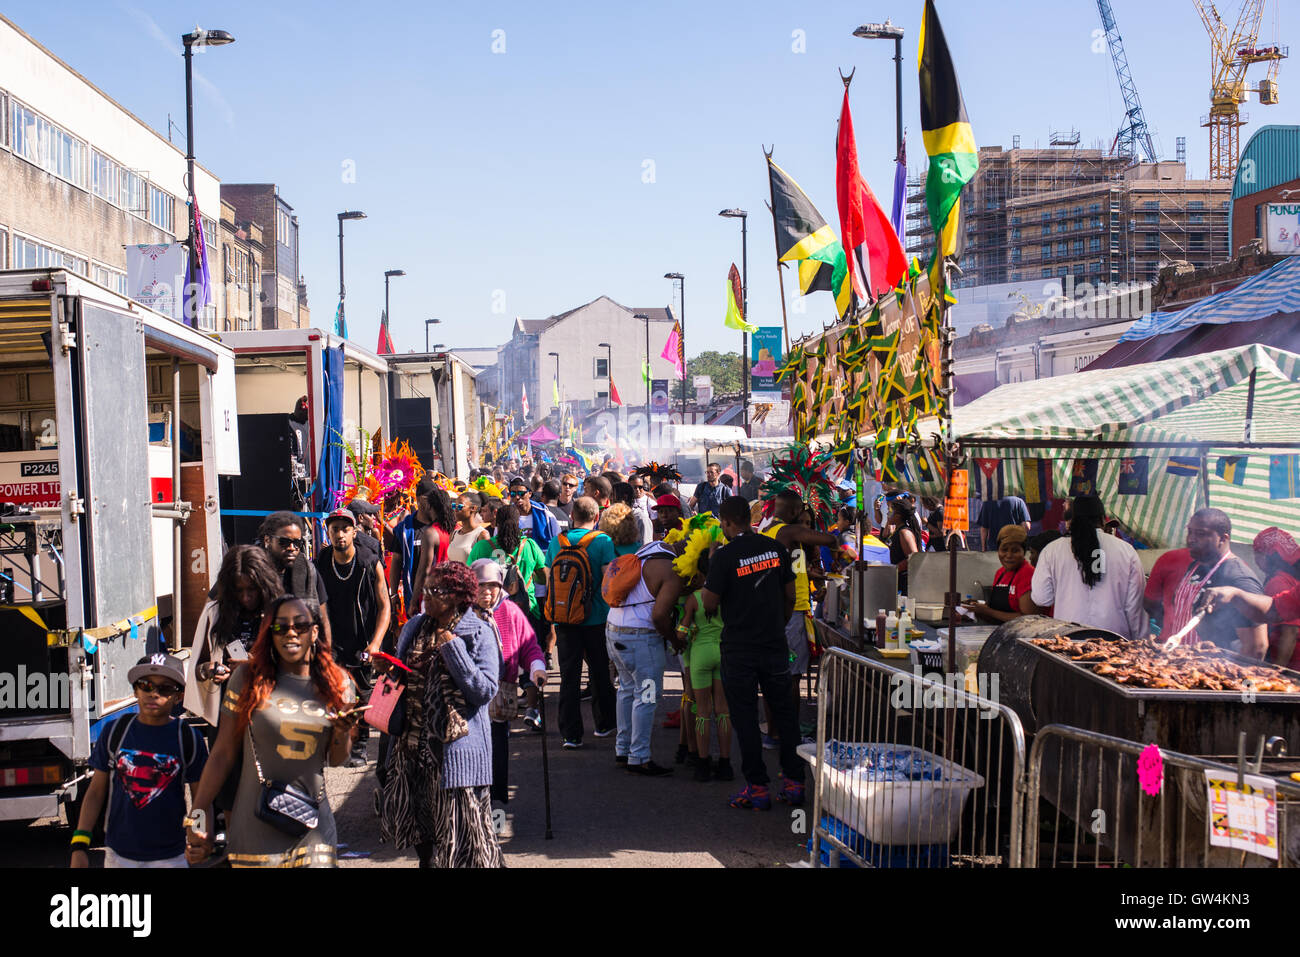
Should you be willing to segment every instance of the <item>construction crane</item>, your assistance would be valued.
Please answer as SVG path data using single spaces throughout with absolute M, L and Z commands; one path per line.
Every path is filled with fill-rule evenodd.
M 1125 123 L 1117 133 L 1113 152 L 1128 157 L 1136 163 L 1139 147 L 1148 162 L 1156 162 L 1158 158 L 1146 121 L 1110 3 L 1106 0 L 1096 0 L 1125 105 Z
M 1240 113 L 1239 104 L 1247 101 L 1251 92 L 1258 93 L 1262 105 L 1271 105 L 1278 102 L 1276 75 L 1280 61 L 1288 55 L 1287 48 L 1274 43 L 1263 47 L 1258 46 L 1258 37 L 1266 0 L 1244 0 L 1233 27 L 1229 28 L 1212 3 L 1193 0 L 1210 37 L 1212 86 L 1210 113 L 1202 118 L 1201 125 L 1209 129 L 1210 161 L 1210 179 L 1233 179 L 1240 154 L 1240 129 L 1248 119 Z M 1254 91 L 1247 87 L 1245 77 L 1248 68 L 1254 63 L 1269 63 L 1267 74 Z

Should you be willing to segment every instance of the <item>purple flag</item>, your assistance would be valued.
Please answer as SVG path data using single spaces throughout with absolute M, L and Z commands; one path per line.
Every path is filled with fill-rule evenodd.
M 905 140 L 897 158 L 891 209 L 891 223 L 901 243 L 905 243 L 905 222 L 903 213 L 906 183 L 906 145 Z

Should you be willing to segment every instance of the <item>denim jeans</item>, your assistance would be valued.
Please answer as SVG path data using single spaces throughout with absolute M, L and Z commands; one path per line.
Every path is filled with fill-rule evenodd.
M 627 629 L 607 624 L 607 646 L 610 658 L 618 671 L 616 755 L 627 755 L 630 764 L 642 764 L 650 761 L 652 729 L 657 706 L 663 690 L 663 678 L 666 661 L 664 640 L 656 630 Z

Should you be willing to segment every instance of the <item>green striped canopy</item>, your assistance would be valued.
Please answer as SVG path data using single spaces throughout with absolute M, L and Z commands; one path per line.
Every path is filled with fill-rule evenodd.
M 1006 494 L 1024 494 L 1023 458 L 1053 459 L 1053 486 L 1059 497 L 1068 487 L 1074 459 L 1098 458 L 1097 487 L 1109 512 L 1138 538 L 1154 547 L 1181 547 L 1188 516 L 1206 503 L 1226 511 L 1233 521 L 1233 540 L 1250 541 L 1262 528 L 1273 525 L 1300 532 L 1300 499 L 1269 498 L 1269 453 L 1300 451 L 1300 355 L 1255 344 L 1189 357 L 1004 385 L 953 412 L 955 432 L 968 457 L 1002 459 Z M 1149 456 L 1148 495 L 1117 494 L 1121 458 Z M 1228 484 L 1213 473 L 1220 455 L 1248 455 L 1244 485 Z M 1205 458 L 1208 477 L 1170 475 L 1165 471 L 1171 456 Z M 1262 447 L 1234 448 L 1245 441 L 1251 373 L 1255 374 L 1252 441 Z M 1062 441 L 1125 443 L 1125 447 L 1062 447 Z M 940 486 L 915 486 L 919 491 L 941 494 Z M 970 463 L 972 485 L 977 481 L 977 465 Z

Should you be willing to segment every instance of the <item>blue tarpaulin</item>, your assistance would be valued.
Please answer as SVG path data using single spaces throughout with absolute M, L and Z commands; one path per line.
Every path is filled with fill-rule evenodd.
M 322 351 L 324 389 L 324 431 L 316 482 L 313 492 L 313 504 L 318 511 L 327 512 L 334 508 L 335 495 L 343 486 L 343 450 L 341 446 L 343 426 L 344 353 L 341 345 L 336 348 L 325 347 Z
M 1230 289 L 1208 297 L 1187 308 L 1174 312 L 1152 313 L 1134 323 L 1118 341 L 1124 343 L 1191 329 L 1202 324 L 1223 324 L 1249 322 L 1268 318 L 1276 314 L 1300 312 L 1300 256 L 1292 256 Z

